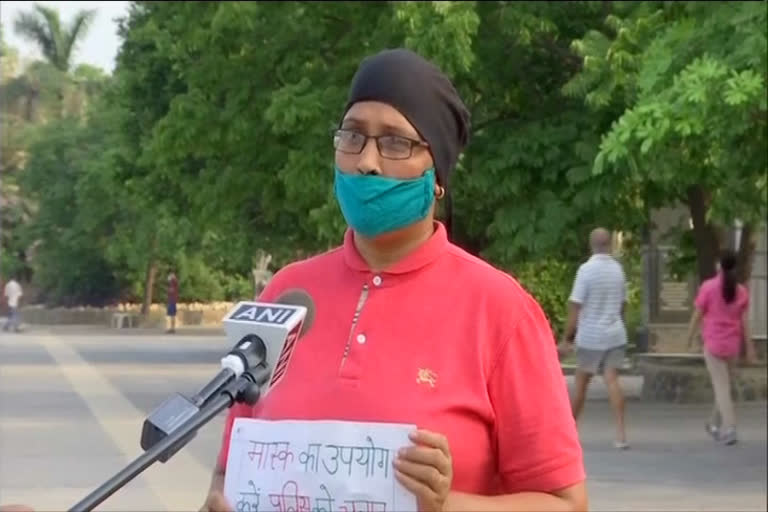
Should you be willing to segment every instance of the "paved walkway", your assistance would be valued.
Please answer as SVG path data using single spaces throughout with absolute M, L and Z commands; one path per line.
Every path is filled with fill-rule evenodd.
M 35 328 L 23 334 L 0 334 L 0 502 L 25 502 L 40 510 L 66 510 L 140 454 L 139 439 L 141 424 L 149 412 L 173 392 L 193 393 L 215 373 L 221 354 L 229 347 L 223 336 L 203 332 L 165 336 L 159 333 L 114 332 L 101 329 L 58 328 L 54 330 Z M 628 402 L 630 451 L 618 452 L 612 448 L 613 429 L 610 411 L 596 386 L 580 427 L 588 471 L 592 510 L 740 510 L 766 510 L 766 405 L 762 403 L 739 406 L 742 442 L 732 448 L 714 445 L 706 436 L 702 427 L 708 407 L 648 404 L 637 401 Z M 209 483 L 210 471 L 219 445 L 223 417 L 218 418 L 199 432 L 197 437 L 167 464 L 156 464 L 103 504 L 98 510 L 195 510 L 201 505 Z

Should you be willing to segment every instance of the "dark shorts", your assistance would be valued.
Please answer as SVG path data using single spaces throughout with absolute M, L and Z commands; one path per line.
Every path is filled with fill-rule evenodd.
M 620 369 L 624 362 L 627 347 L 623 345 L 605 350 L 596 350 L 577 347 L 576 352 L 579 370 L 592 375 L 602 373 L 607 369 Z
M 168 303 L 167 306 L 167 316 L 176 316 L 177 309 L 176 307 L 176 303 Z

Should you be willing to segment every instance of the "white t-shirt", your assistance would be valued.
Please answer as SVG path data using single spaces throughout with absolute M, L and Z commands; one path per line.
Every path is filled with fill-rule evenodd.
M 20 297 L 23 295 L 22 289 L 18 282 L 12 279 L 6 285 L 4 290 L 4 294 L 7 298 L 9 307 L 17 309 Z
M 581 304 L 575 341 L 577 346 L 588 349 L 605 350 L 627 344 L 626 330 L 621 313 L 622 306 L 626 299 L 626 284 L 625 275 L 621 266 L 613 257 L 607 254 L 596 254 L 579 267 L 569 301 Z

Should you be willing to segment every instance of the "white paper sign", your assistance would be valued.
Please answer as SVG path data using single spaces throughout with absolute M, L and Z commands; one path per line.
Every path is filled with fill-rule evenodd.
M 237 512 L 404 512 L 417 510 L 415 497 L 395 479 L 393 463 L 398 449 L 412 444 L 407 434 L 415 429 L 414 425 L 333 421 L 269 421 L 245 418 L 237 418 L 233 425 L 225 476 L 225 496 Z

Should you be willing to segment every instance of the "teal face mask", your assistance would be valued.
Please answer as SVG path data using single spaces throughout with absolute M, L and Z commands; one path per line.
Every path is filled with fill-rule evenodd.
M 375 175 L 345 174 L 336 166 L 335 170 L 334 191 L 344 217 L 351 228 L 365 236 L 372 237 L 402 228 L 424 219 L 427 215 L 434 199 L 435 183 L 435 170 L 431 167 L 420 178 L 404 180 Z

